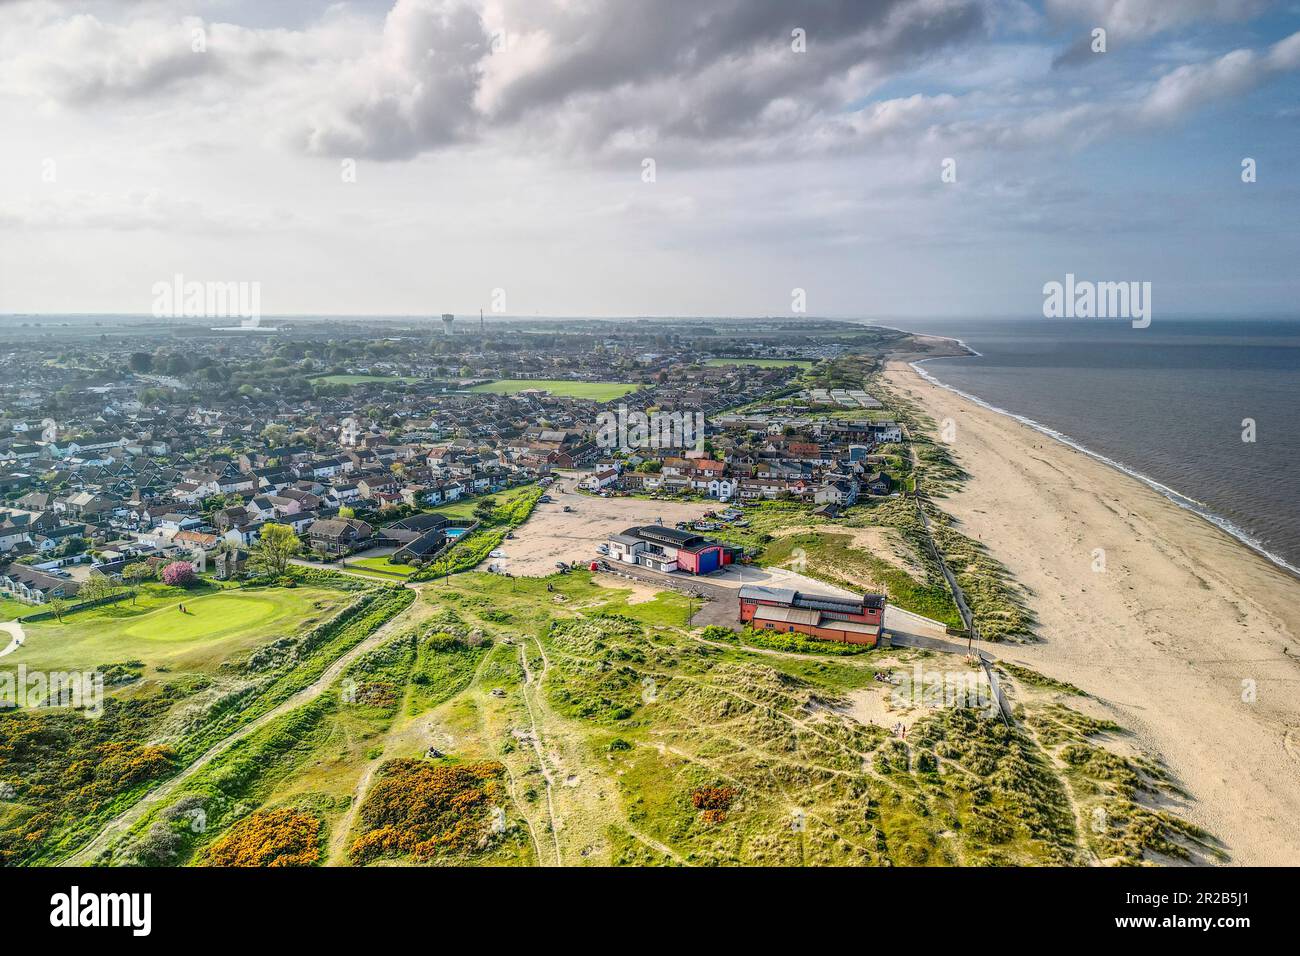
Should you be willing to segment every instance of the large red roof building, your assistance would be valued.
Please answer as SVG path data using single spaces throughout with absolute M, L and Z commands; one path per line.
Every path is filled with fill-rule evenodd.
M 879 594 L 865 594 L 860 597 L 849 597 L 801 592 L 792 589 L 747 585 L 739 590 L 739 621 L 753 625 L 754 629 L 788 633 L 795 632 L 825 640 L 876 646 L 881 636 L 886 597 Z

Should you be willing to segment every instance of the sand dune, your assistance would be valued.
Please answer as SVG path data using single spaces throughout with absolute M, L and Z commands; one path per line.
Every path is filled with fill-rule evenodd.
M 894 363 L 885 376 L 890 385 L 919 401 L 937 423 L 949 418 L 957 425 L 952 450 L 973 478 L 941 507 L 960 520 L 963 533 L 981 539 L 1031 593 L 1031 604 L 1041 620 L 1039 645 L 998 645 L 999 655 L 1076 685 L 1101 699 L 1117 721 L 1135 732 L 1139 745 L 1162 756 L 1193 802 L 1180 811 L 1224 842 L 1233 864 L 1300 864 L 1300 583 L 1202 519 L 1180 508 L 1141 483 L 1021 424 L 926 382 L 904 363 Z M 1104 570 L 1094 570 L 1100 548 L 1104 553 Z

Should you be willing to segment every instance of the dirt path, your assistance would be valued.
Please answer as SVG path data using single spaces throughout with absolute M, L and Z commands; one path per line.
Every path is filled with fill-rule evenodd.
M 314 700 L 329 688 L 353 661 L 386 641 L 398 630 L 408 624 L 408 618 L 422 606 L 418 599 L 336 660 L 314 681 L 271 710 L 234 731 L 206 751 L 177 775 L 163 782 L 122 813 L 108 822 L 96 836 L 60 864 L 64 866 L 90 866 L 97 857 L 148 813 L 168 798 L 182 784 L 191 778 L 234 744 L 286 714 Z
M 529 714 L 531 743 L 536 753 L 545 784 L 548 813 L 554 844 L 556 866 L 564 866 L 564 860 L 558 833 L 558 825 L 554 804 L 554 780 L 544 752 L 541 733 L 532 697 L 540 691 L 540 685 L 550 664 L 541 648 L 540 641 L 536 641 L 543 660 L 543 671 L 536 679 L 528 665 L 525 642 L 520 643 L 520 657 L 525 676 L 525 680 L 522 694 Z
M 12 636 L 9 643 L 0 653 L 0 658 L 12 653 L 22 647 L 25 639 L 25 634 L 21 624 L 18 620 L 0 624 L 0 632 L 8 633 Z

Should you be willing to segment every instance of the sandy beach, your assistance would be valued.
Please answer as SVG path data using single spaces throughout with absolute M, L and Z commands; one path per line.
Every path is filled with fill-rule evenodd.
M 892 387 L 918 401 L 938 424 L 950 419 L 956 426 L 952 452 L 971 476 L 960 492 L 939 502 L 966 534 L 984 542 L 1028 591 L 1039 620 L 1039 644 L 991 644 L 993 653 L 1079 687 L 1097 698 L 1115 720 L 1135 733 L 1134 745 L 1161 756 L 1178 783 L 1193 799 L 1177 811 L 1221 839 L 1232 864 L 1300 865 L 1300 582 L 1201 518 L 1180 508 L 1142 483 L 1020 423 L 925 381 L 905 362 L 893 362 L 885 376 Z

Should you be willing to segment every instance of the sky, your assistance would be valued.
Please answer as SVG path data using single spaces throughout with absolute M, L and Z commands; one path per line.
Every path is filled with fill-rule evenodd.
M 117 3 L 0 0 L 0 313 L 150 313 L 160 281 L 257 282 L 263 314 L 738 315 L 864 317 L 1041 315 L 1044 283 L 1065 279 L 1151 282 L 1154 314 L 1295 315 L 1300 297 L 1300 0 L 352 0 L 123 0 Z

